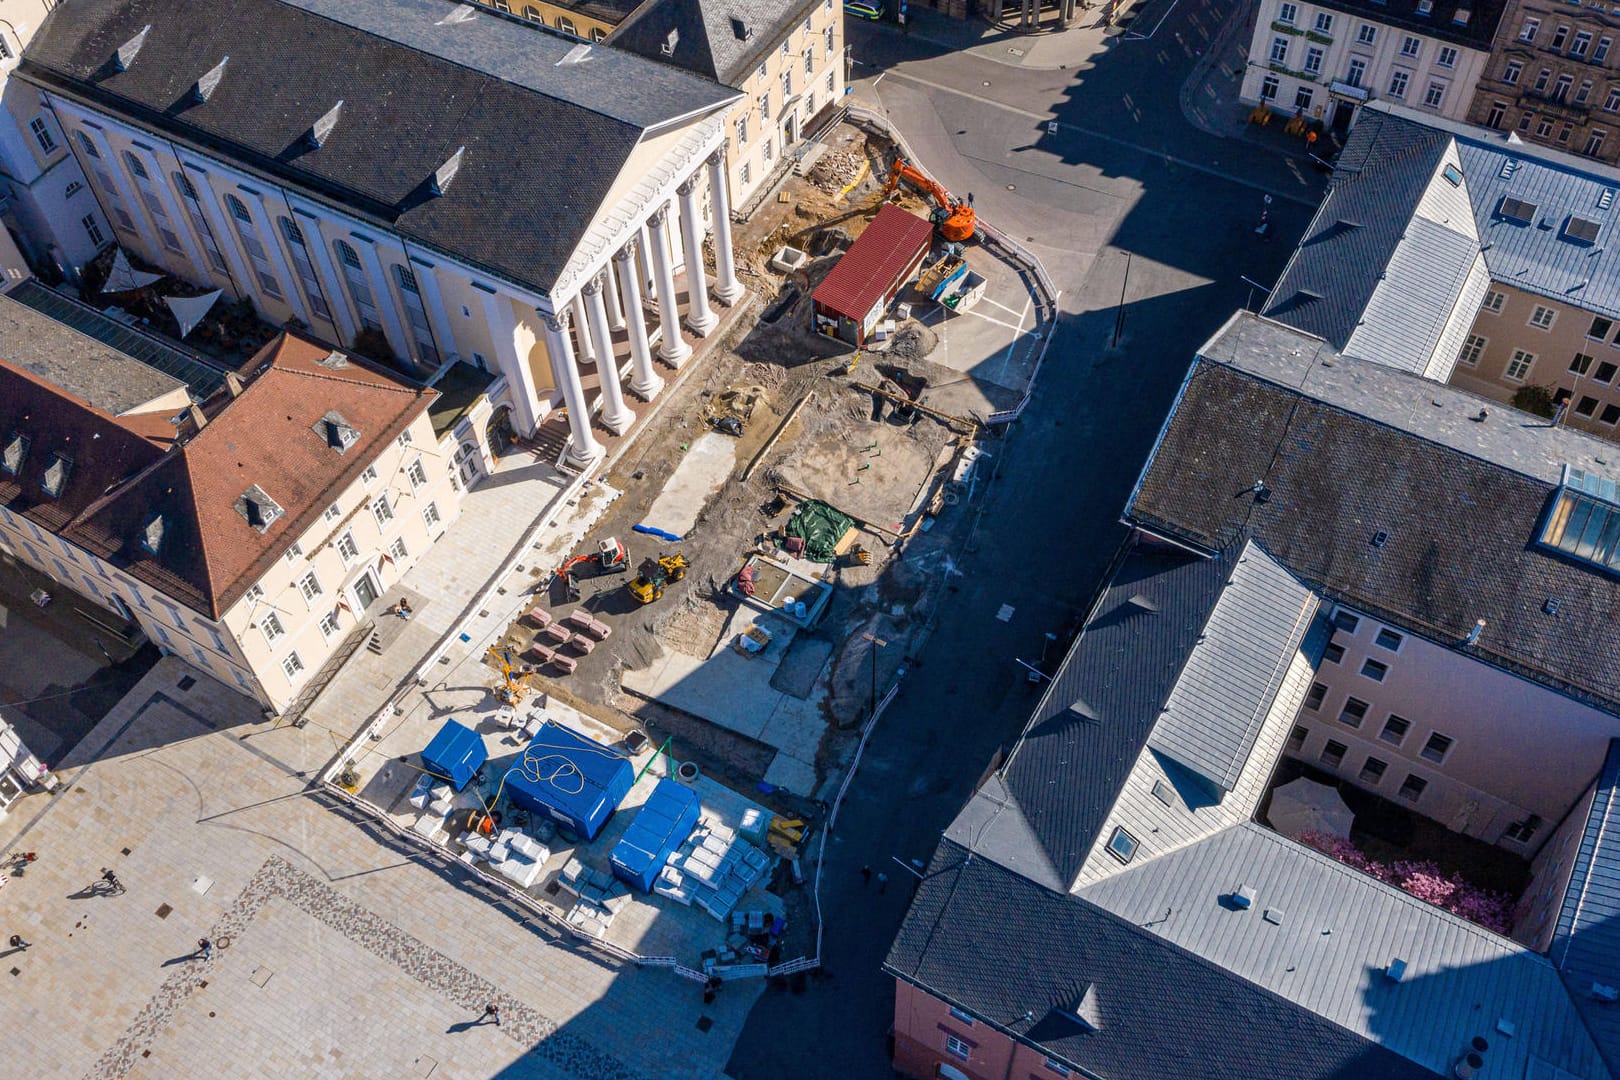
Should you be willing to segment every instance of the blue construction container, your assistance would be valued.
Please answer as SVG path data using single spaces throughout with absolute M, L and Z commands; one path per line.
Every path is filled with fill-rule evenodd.
M 693 790 L 671 779 L 661 779 L 611 853 L 612 872 L 619 879 L 644 892 L 650 892 L 667 858 L 691 833 L 699 818 L 701 803 Z
M 457 791 L 463 790 L 487 759 L 487 751 L 481 735 L 452 719 L 446 722 L 421 753 L 422 765 L 428 772 L 447 779 Z
M 602 745 L 550 720 L 544 724 L 509 772 L 504 790 L 514 804 L 533 813 L 548 815 L 586 840 L 594 840 L 635 781 L 633 764 L 622 752 Z

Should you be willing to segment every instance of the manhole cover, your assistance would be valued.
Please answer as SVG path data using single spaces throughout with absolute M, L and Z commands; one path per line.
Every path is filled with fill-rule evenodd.
M 697 1020 L 696 1025 L 697 1030 L 706 1033 L 710 1031 L 713 1025 L 713 1020 L 707 1016 L 702 1016 Z
M 262 989 L 273 975 L 273 971 L 263 966 L 259 966 L 254 971 L 250 977 L 251 982 Z
M 1021 49 L 1013 47 L 1008 47 L 1008 53 L 1012 55 L 1020 57 L 1025 55 L 1025 51 Z
M 155 915 L 161 919 L 166 919 L 172 912 L 172 906 L 165 903 L 156 908 Z

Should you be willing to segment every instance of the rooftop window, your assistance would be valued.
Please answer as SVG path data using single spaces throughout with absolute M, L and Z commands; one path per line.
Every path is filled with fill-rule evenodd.
M 6 473 L 15 476 L 19 474 L 26 457 L 30 441 L 28 437 L 18 432 L 13 432 L 0 452 L 0 469 Z
M 1538 540 L 1543 545 L 1610 572 L 1620 573 L 1620 490 L 1614 481 L 1565 465 L 1563 480 Z
M 52 454 L 51 461 L 40 482 L 41 489 L 50 497 L 58 497 L 62 492 L 72 468 L 72 459 L 67 455 L 59 451 Z
M 161 514 L 152 516 L 141 530 L 140 543 L 142 548 L 154 555 L 159 553 L 163 541 L 165 529 L 165 520 Z
M 266 532 L 272 523 L 282 516 L 285 511 L 261 488 L 255 484 L 236 500 L 234 508 L 251 526 L 261 533 Z

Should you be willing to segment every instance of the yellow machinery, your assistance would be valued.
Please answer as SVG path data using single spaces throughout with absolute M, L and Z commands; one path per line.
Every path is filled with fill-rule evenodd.
M 671 556 L 660 556 L 656 559 L 648 558 L 641 563 L 636 577 L 627 583 L 626 589 L 642 604 L 650 603 L 662 597 L 667 585 L 683 579 L 690 564 L 682 554 L 676 554 Z
M 503 684 L 494 689 L 494 695 L 502 704 L 514 707 L 518 706 L 528 689 L 526 683 L 529 672 L 512 663 L 509 650 L 502 650 L 491 646 L 488 651 L 489 656 L 493 658 L 503 677 Z

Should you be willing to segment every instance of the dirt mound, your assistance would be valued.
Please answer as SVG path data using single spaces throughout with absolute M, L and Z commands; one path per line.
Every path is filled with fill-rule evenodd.
M 905 364 L 926 359 L 938 344 L 937 335 L 928 327 L 916 322 L 908 322 L 898 331 L 885 351 L 885 355 L 894 362 Z

